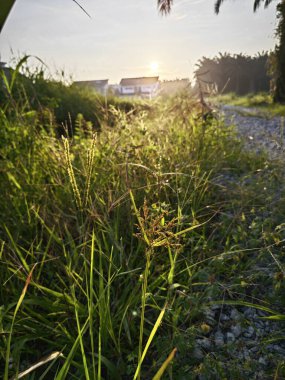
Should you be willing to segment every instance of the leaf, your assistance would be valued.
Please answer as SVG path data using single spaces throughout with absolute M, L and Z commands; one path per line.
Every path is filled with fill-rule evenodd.
M 163 374 L 172 360 L 173 360 L 177 351 L 177 348 L 174 348 L 162 365 L 158 371 L 155 375 L 152 380 L 160 380 Z
M 16 380 L 21 378 L 27 375 L 36 369 L 49 362 L 55 360 L 59 357 L 61 357 L 63 356 L 61 352 L 57 351 L 58 352 L 54 352 L 47 356 L 41 359 L 35 363 L 29 368 L 20 373 L 9 380 Z
M 141 366 L 142 363 L 145 357 L 151 343 L 160 325 L 166 310 L 166 304 L 161 311 L 152 330 L 148 339 L 141 357 L 136 370 L 133 380 L 136 380 L 140 372 Z
M 8 339 L 7 346 L 5 362 L 4 379 L 4 380 L 8 380 L 9 365 L 10 353 L 11 343 L 13 328 L 15 321 L 16 316 L 23 301 L 29 285 L 30 284 L 33 272 L 37 264 L 34 264 L 26 280 L 25 285 L 23 289 L 20 297 L 18 301 L 14 312 Z

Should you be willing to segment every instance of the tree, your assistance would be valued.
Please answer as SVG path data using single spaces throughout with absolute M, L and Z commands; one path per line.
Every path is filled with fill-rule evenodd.
M 273 92 L 273 96 L 274 102 L 285 103 L 285 0 L 280 0 L 277 6 L 277 17 L 279 20 L 278 26 L 276 31 L 276 35 L 278 39 L 278 44 L 275 49 L 275 56 L 272 60 L 275 66 L 272 71 L 274 72 L 273 81 L 274 81 Z M 158 8 L 162 14 L 166 14 L 170 12 L 173 0 L 158 0 Z M 273 0 L 254 0 L 253 5 L 254 13 L 263 3 L 265 8 L 271 3 L 274 1 Z M 216 0 L 214 8 L 217 15 L 224 0 Z
M 274 102 L 285 103 L 285 0 L 281 0 L 277 6 L 277 17 L 279 21 L 276 32 L 276 35 L 279 41 L 279 42 L 275 49 L 275 55 L 273 73 L 273 79 L 274 83 L 273 94 Z M 258 9 L 261 4 L 264 3 L 265 8 L 274 0 L 254 0 L 254 7 L 253 5 L 254 12 Z M 217 0 L 215 4 L 215 12 L 218 14 L 221 6 L 224 0 Z

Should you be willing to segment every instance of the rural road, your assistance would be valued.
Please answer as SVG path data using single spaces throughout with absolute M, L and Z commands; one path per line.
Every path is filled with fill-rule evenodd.
M 269 155 L 269 157 L 274 159 L 283 157 L 285 154 L 285 118 L 278 116 L 272 117 L 269 115 L 262 114 L 258 109 L 250 108 L 252 109 L 237 106 L 223 105 L 220 109 L 221 114 L 226 124 L 229 125 L 233 124 L 237 126 L 237 130 L 241 137 L 245 139 L 246 146 L 250 149 L 252 149 L 258 152 L 265 150 Z

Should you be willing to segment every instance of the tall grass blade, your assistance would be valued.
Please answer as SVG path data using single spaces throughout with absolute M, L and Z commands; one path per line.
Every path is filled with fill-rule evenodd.
M 146 344 L 139 362 L 134 376 L 132 380 L 136 380 L 140 374 L 141 368 L 141 366 L 143 362 L 150 345 L 160 325 L 166 310 L 166 304 L 161 311 L 155 323 L 149 336 Z
M 61 352 L 59 351 L 55 352 L 54 352 L 47 356 L 41 359 L 35 363 L 30 367 L 26 370 L 20 373 L 16 376 L 11 378 L 10 380 L 16 380 L 24 377 L 38 368 L 42 366 L 51 361 L 55 361 L 58 358 L 63 356 Z
M 17 303 L 13 316 L 9 334 L 7 344 L 4 375 L 3 380 L 8 380 L 9 364 L 10 354 L 11 344 L 12 334 L 16 316 L 23 301 L 27 291 L 29 284 L 30 284 L 33 272 L 36 266 L 36 264 L 34 264 L 26 280 L 25 285 L 23 289 L 20 297 Z
M 85 322 L 82 328 L 81 327 L 80 333 L 77 337 L 65 361 L 61 369 L 57 375 L 55 379 L 56 380 L 63 380 L 67 377 L 71 363 L 80 343 L 80 337 L 82 337 L 86 330 L 89 322 L 89 317 Z
M 158 371 L 155 375 L 152 380 L 160 380 L 168 366 L 174 358 L 177 351 L 177 348 L 174 348 L 162 365 Z

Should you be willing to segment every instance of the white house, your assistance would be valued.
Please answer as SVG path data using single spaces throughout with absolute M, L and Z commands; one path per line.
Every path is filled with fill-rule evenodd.
M 120 84 L 120 96 L 139 96 L 145 98 L 152 98 L 156 96 L 158 92 L 159 86 L 159 76 L 149 77 L 129 78 L 125 78 L 121 79 Z

